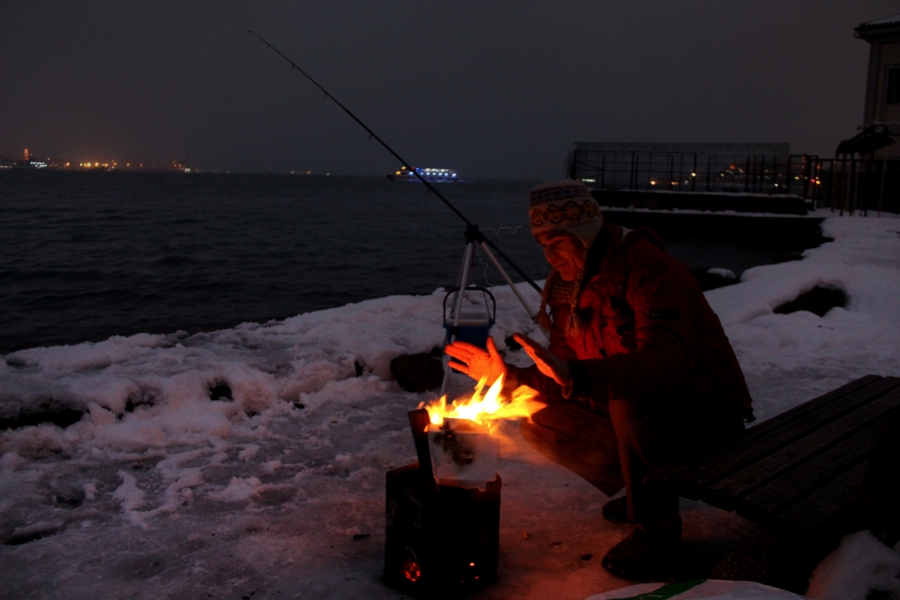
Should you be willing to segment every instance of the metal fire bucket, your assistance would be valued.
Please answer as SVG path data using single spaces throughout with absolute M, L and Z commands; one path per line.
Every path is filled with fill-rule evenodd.
M 483 489 L 436 483 L 428 453 L 429 441 L 427 414 L 422 410 L 410 413 L 419 462 L 386 472 L 386 525 L 384 582 L 416 598 L 460 598 L 496 581 L 499 548 L 500 496 L 502 482 L 498 475 L 483 484 Z

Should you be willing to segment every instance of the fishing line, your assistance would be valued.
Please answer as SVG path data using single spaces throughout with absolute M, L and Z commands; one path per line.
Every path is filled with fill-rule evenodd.
M 367 132 L 370 140 L 374 139 L 426 186 L 427 190 L 436 196 L 461 219 L 467 224 L 467 236 L 471 236 L 480 243 L 484 242 L 502 258 L 532 286 L 539 293 L 543 292 L 530 276 L 526 273 L 497 246 L 479 230 L 477 225 L 472 222 L 448 200 L 417 171 L 392 148 L 354 114 L 312 77 L 302 69 L 293 61 L 270 43 L 252 30 L 247 31 L 258 39 L 287 62 L 296 70 L 323 92 L 325 98 L 333 101 L 349 116 Z
M 495 235 L 498 235 L 505 230 L 509 231 L 510 235 L 515 235 L 522 226 L 518 225 L 514 226 L 516 227 L 503 225 L 496 228 L 486 227 L 482 228 L 486 231 L 488 231 Z

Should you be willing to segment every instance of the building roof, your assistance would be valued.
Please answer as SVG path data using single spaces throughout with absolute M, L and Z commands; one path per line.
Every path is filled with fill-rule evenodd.
M 855 28 L 856 36 L 864 39 L 871 38 L 878 38 L 886 35 L 893 37 L 900 33 L 900 14 L 890 16 L 867 22 L 861 24 Z
M 900 14 L 891 16 L 867 22 L 860 25 L 857 27 L 875 27 L 885 25 L 900 24 Z

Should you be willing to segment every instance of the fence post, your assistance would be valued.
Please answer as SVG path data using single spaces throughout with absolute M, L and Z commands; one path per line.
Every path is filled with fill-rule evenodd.
M 637 159 L 636 154 L 633 150 L 631 153 L 630 177 L 629 184 L 629 189 L 633 190 L 636 189 L 636 182 L 637 178 L 636 169 L 637 166 L 636 161 Z
M 748 153 L 745 172 L 744 174 L 745 176 L 745 192 L 749 192 L 749 182 L 751 166 L 751 157 Z
M 695 189 L 697 170 L 697 154 L 695 151 L 693 154 L 693 165 L 692 170 L 691 187 L 691 191 L 694 193 Z
M 868 208 L 868 198 L 870 186 L 872 159 L 873 154 L 864 159 L 863 168 L 864 177 L 862 183 L 862 190 L 860 193 L 861 207 L 864 216 L 867 216 Z
M 786 170 L 786 174 L 787 190 L 786 192 L 789 196 L 792 192 L 793 182 L 792 172 L 792 168 L 793 164 L 792 157 L 789 155 L 787 159 Z
M 668 153 L 669 170 L 667 184 L 667 188 L 670 192 L 672 189 L 672 181 L 674 165 L 674 156 Z
M 777 169 L 777 156 L 773 156 L 772 177 L 772 191 L 769 193 L 776 193 L 777 185 L 777 178 L 778 174 Z M 765 173 L 765 171 L 762 172 Z
M 606 155 L 604 152 L 601 156 L 600 182 L 600 188 L 605 190 L 605 161 Z
M 815 167 L 813 171 L 814 179 L 813 184 L 814 188 L 813 192 L 815 205 L 818 206 L 818 199 L 824 194 L 822 186 L 822 180 L 824 167 L 823 167 L 825 159 L 816 158 Z M 831 183 L 831 179 L 829 179 L 828 186 L 830 191 Z M 830 201 L 828 205 L 830 207 Z M 833 170 L 833 165 L 831 167 Z
M 837 154 L 831 162 L 831 179 L 829 187 L 830 189 L 830 198 L 829 202 L 832 213 L 836 208 L 840 208 L 839 182 L 836 173 L 836 168 L 838 159 Z
M 841 179 L 839 193 L 839 202 L 840 208 L 839 215 L 843 216 L 846 204 L 846 155 L 842 155 L 841 162 Z

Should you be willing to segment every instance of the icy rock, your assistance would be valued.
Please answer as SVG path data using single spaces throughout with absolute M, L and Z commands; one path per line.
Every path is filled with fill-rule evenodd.
M 776 307 L 773 312 L 781 314 L 788 314 L 799 311 L 808 311 L 822 317 L 833 308 L 846 306 L 847 296 L 843 290 L 837 288 L 822 286 L 817 286 L 803 293 L 793 300 Z
M 415 354 L 399 356 L 391 360 L 390 367 L 391 372 L 398 383 L 403 389 L 412 392 L 418 393 L 437 388 L 442 383 L 443 375 L 443 366 L 439 359 L 429 354 L 420 353 Z

